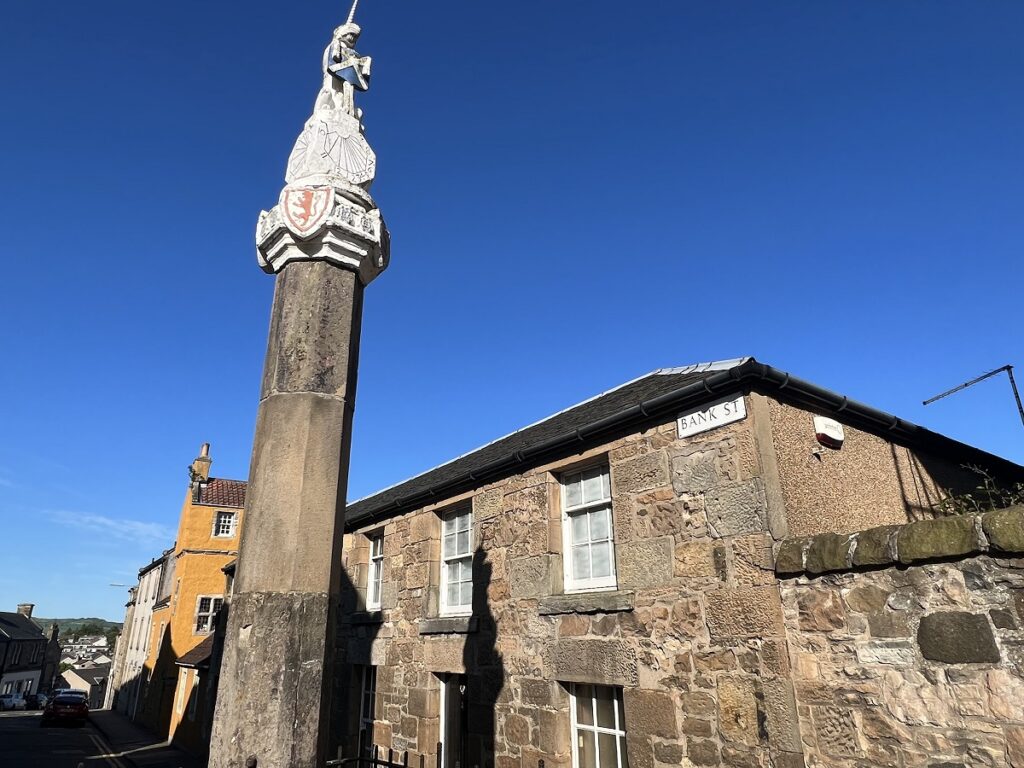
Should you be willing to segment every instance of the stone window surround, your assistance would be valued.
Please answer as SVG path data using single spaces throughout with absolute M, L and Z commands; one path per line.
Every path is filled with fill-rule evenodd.
M 475 517 L 473 513 L 472 503 L 459 502 L 435 511 L 439 526 L 438 534 L 439 560 L 438 597 L 438 617 L 469 617 L 472 613 L 472 596 L 469 605 L 460 605 L 453 607 L 447 606 L 446 595 L 448 585 L 447 578 L 447 562 L 444 552 L 444 527 L 445 519 L 449 517 L 460 517 L 467 513 L 469 517 L 469 527 L 468 531 L 470 540 L 468 556 L 472 564 L 473 553 L 479 540 Z M 468 555 L 456 553 L 448 559 L 456 561 L 463 560 Z M 458 532 L 456 529 L 455 536 L 457 541 Z M 475 589 L 475 583 L 470 590 Z
M 237 512 L 226 510 L 216 510 L 213 515 L 212 538 L 231 538 L 235 536 L 237 524 Z M 226 521 L 227 532 L 221 532 Z
M 193 635 L 206 635 L 214 632 L 214 624 L 217 614 L 223 605 L 223 595 L 198 595 L 196 598 L 195 619 L 193 623 Z M 210 611 L 201 611 L 202 603 L 204 599 L 210 600 Z M 199 628 L 200 617 L 207 617 L 207 628 L 203 630 Z
M 363 534 L 367 541 L 369 549 L 369 558 L 366 573 L 365 593 L 366 597 L 366 609 L 368 613 L 381 611 L 381 601 L 383 586 L 384 556 L 384 529 L 381 527 Z M 374 547 L 379 543 L 380 552 L 374 555 Z
M 549 472 L 558 485 L 558 511 L 561 519 L 562 531 L 563 590 L 564 594 L 590 592 L 613 591 L 617 589 L 617 572 L 614 515 L 611 488 L 611 467 L 606 454 L 599 460 L 590 460 Z M 578 586 L 574 585 L 571 569 L 571 555 L 572 541 L 571 516 L 567 511 L 566 488 L 565 479 L 599 468 L 603 468 L 608 479 L 608 498 L 589 504 L 581 503 L 572 510 L 589 512 L 607 504 L 609 532 L 611 547 L 610 560 L 611 572 L 610 576 L 587 579 Z
M 593 684 L 565 683 L 569 696 L 569 704 L 572 763 L 574 768 L 587 768 L 581 765 L 579 753 L 579 743 L 583 734 L 593 734 L 595 747 L 594 762 L 596 766 L 608 764 L 601 761 L 599 754 L 602 735 L 613 737 L 616 748 L 616 758 L 614 765 L 620 767 L 624 764 L 626 745 L 626 734 L 624 705 L 622 700 L 623 690 L 621 686 L 609 686 Z M 592 689 L 589 699 L 593 722 L 591 725 L 578 723 L 578 693 L 584 687 L 597 688 L 606 688 L 612 691 L 614 727 L 609 727 L 598 724 L 597 700 Z

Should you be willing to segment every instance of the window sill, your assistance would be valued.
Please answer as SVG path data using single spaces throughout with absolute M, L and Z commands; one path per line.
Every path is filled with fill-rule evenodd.
M 377 624 L 382 623 L 383 619 L 381 610 L 367 610 L 355 612 L 349 615 L 349 623 L 354 624 Z
M 419 635 L 448 634 L 468 634 L 476 632 L 478 627 L 478 621 L 475 616 L 462 616 L 442 617 L 423 619 L 419 622 Z
M 604 592 L 584 592 L 549 596 L 541 598 L 539 602 L 539 616 L 578 613 L 584 614 L 625 612 L 634 610 L 634 591 L 606 591 Z

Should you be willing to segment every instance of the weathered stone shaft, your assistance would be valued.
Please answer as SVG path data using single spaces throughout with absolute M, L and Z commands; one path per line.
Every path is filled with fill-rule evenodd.
M 291 262 L 278 274 L 254 443 L 236 581 L 230 603 L 209 766 L 213 768 L 242 768 L 252 756 L 260 768 L 321 768 L 326 757 L 338 598 L 341 586 L 341 552 L 363 289 L 357 274 L 324 261 Z

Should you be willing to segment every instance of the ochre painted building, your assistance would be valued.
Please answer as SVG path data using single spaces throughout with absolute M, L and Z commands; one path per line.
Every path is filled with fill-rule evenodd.
M 193 752 L 201 753 L 206 750 L 209 737 L 204 669 L 204 649 L 210 649 L 219 611 L 226 597 L 226 578 L 224 570 L 237 556 L 239 537 L 244 520 L 245 481 L 210 478 L 209 444 L 204 444 L 199 455 L 192 464 L 190 484 L 181 512 L 176 544 L 171 555 L 162 594 L 153 610 L 151 642 L 145 665 L 149 682 L 140 714 L 143 723 Z

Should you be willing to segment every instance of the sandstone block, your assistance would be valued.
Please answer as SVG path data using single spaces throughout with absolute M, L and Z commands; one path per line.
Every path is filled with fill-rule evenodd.
M 783 636 L 782 610 L 779 592 L 775 586 L 712 590 L 705 594 L 707 623 L 712 639 L 717 640 L 733 637 Z
M 655 760 L 659 762 L 674 766 L 681 765 L 684 757 L 683 747 L 681 745 L 662 742 L 656 742 L 653 746 L 653 752 Z
M 675 457 L 672 461 L 672 484 L 677 493 L 695 493 L 702 492 L 719 484 L 720 480 L 716 465 L 717 450 L 708 450 Z
M 1002 552 L 1013 553 L 1024 552 L 1024 507 L 1016 507 L 1009 509 L 1001 510 L 988 513 L 982 516 L 983 529 L 990 542 L 991 547 Z
M 896 561 L 895 538 L 901 526 L 880 526 L 863 531 L 857 534 L 853 557 L 853 564 L 859 567 L 888 564 Z
M 716 544 L 710 541 L 688 541 L 676 547 L 674 555 L 674 575 L 689 578 L 713 578 L 717 577 L 716 564 L 713 553 Z
M 436 691 L 432 691 L 425 688 L 410 688 L 408 692 L 408 699 L 407 710 L 413 716 L 429 718 L 438 717 L 438 695 Z
M 771 537 L 765 534 L 756 534 L 736 538 L 732 542 L 732 550 L 733 580 L 738 585 L 758 586 L 773 583 L 775 579 Z
M 531 742 L 530 738 L 531 730 L 529 720 L 519 715 L 512 714 L 505 716 L 504 723 L 504 733 L 505 739 L 508 745 L 518 747 L 529 746 Z
M 1000 654 L 996 645 L 992 629 L 985 615 L 972 614 L 964 612 L 937 612 L 922 617 L 919 627 L 917 637 L 918 644 L 925 658 L 950 664 L 971 663 L 991 663 L 1000 661 Z
M 592 639 L 560 639 L 551 650 L 551 665 L 554 679 L 567 682 L 597 683 L 605 685 L 632 686 L 637 685 L 637 663 L 635 651 L 620 640 Z
M 671 695 L 661 692 L 631 688 L 624 691 L 625 718 L 631 732 L 643 736 L 656 736 L 675 739 L 678 735 L 675 713 L 676 708 Z
M 550 707 L 552 704 L 551 682 L 544 679 L 522 678 L 520 682 L 520 693 L 522 703 L 533 706 L 544 707 Z
M 807 551 L 805 559 L 805 567 L 808 573 L 817 574 L 848 569 L 853 536 L 827 533 L 813 537 Z
M 813 707 L 813 720 L 820 748 L 828 754 L 855 757 L 861 754 L 862 750 L 858 736 L 856 724 L 851 710 L 829 706 Z
M 968 554 L 978 551 L 978 543 L 976 534 L 974 517 L 959 516 L 929 520 L 924 520 L 903 526 L 897 535 L 897 549 L 900 562 L 909 563 L 924 560 Z
M 716 536 L 721 537 L 766 531 L 766 501 L 762 482 L 759 477 L 746 481 L 719 486 L 705 492 L 705 511 L 709 525 Z
M 759 721 L 756 694 L 753 679 L 744 677 L 724 676 L 718 678 L 718 715 L 719 731 L 726 740 L 752 746 L 759 742 Z
M 1014 725 L 1005 727 L 1006 749 L 1006 755 L 1010 768 L 1024 768 L 1024 726 L 1018 726 Z
M 509 563 L 509 587 L 512 598 L 526 598 L 539 597 L 551 594 L 553 590 L 552 577 L 552 555 L 539 555 L 535 556 L 513 560 Z
M 906 612 L 892 612 L 884 610 L 875 613 L 867 614 L 869 630 L 872 637 L 883 638 L 891 638 L 910 637 L 912 632 Z
M 424 643 L 424 664 L 427 671 L 447 673 L 465 673 L 464 653 L 465 639 L 459 635 L 454 637 L 426 637 Z
M 799 591 L 797 598 L 798 616 L 800 629 L 807 631 L 831 631 L 845 626 L 845 616 L 840 599 L 836 593 L 829 589 L 805 588 Z
M 432 513 L 425 513 L 421 512 L 416 514 L 411 518 L 409 528 L 409 539 L 411 543 L 429 540 L 435 536 L 435 532 L 439 532 L 440 528 L 437 516 Z
M 800 730 L 793 684 L 789 680 L 777 679 L 765 679 L 761 681 L 765 716 L 765 725 L 768 741 L 773 751 L 792 752 L 801 752 Z
M 844 594 L 845 601 L 850 610 L 862 613 L 871 613 L 880 611 L 884 608 L 891 591 L 873 584 L 865 584 L 848 590 Z
M 804 555 L 807 548 L 810 544 L 811 538 L 807 537 L 787 539 L 781 543 L 775 559 L 775 569 L 778 574 L 785 575 L 802 573 L 804 569 Z
M 654 768 L 652 749 L 650 743 L 645 739 L 638 738 L 632 739 L 627 738 L 626 745 L 628 760 L 628 764 L 630 768 Z
M 674 564 L 673 540 L 670 536 L 657 539 L 631 542 L 620 545 L 616 554 L 619 585 L 625 589 L 634 589 L 668 584 L 672 581 Z
M 542 755 L 568 755 L 571 751 L 569 714 L 567 709 L 559 711 L 541 709 L 535 711 L 537 726 L 537 746 Z M 534 762 L 529 768 L 533 768 L 538 763 Z M 545 765 L 547 765 L 547 758 L 545 757 Z
M 474 496 L 472 502 L 473 516 L 475 520 L 480 521 L 488 520 L 500 514 L 503 508 L 504 491 L 500 488 L 493 488 L 480 492 Z
M 857 661 L 862 664 L 881 664 L 895 666 L 910 666 L 914 664 L 916 652 L 910 642 L 902 641 L 879 641 L 856 646 Z
M 687 738 L 687 756 L 694 765 L 703 766 L 715 766 L 720 764 L 720 758 L 719 749 L 716 743 L 710 740 L 691 738 Z
M 612 483 L 615 493 L 635 493 L 667 485 L 669 480 L 666 456 L 663 451 L 654 451 L 612 465 L 611 472 Z

